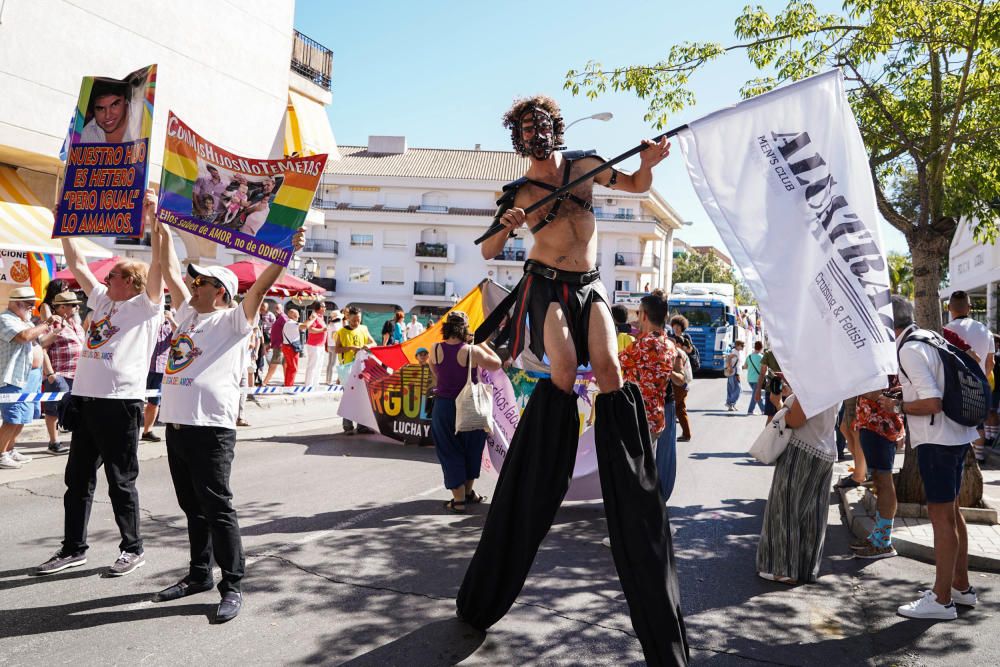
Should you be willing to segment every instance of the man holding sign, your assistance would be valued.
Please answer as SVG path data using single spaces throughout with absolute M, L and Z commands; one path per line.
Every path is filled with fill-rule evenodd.
M 161 420 L 167 424 L 166 437 L 169 466 L 178 502 L 187 517 L 191 559 L 189 573 L 177 583 L 158 592 L 152 600 L 163 603 L 212 589 L 212 557 L 223 573 L 218 588 L 222 596 L 214 621 L 219 624 L 236 618 L 242 607 L 241 581 L 245 571 L 245 560 L 236 512 L 231 501 L 230 475 L 234 456 L 241 378 L 245 377 L 247 343 L 258 320 L 258 312 L 267 292 L 284 272 L 284 267 L 272 263 L 251 287 L 240 305 L 234 305 L 238 282 L 234 273 L 225 267 L 189 265 L 190 288 L 182 281 L 179 264 L 168 228 L 157 220 L 153 228 L 154 243 L 158 245 L 167 285 L 177 306 L 177 326 L 172 341 L 162 387 Z M 294 253 L 304 247 L 304 231 L 301 227 L 292 237 Z
M 162 321 L 163 283 L 160 266 L 158 239 L 154 238 L 152 262 L 122 261 L 112 268 L 103 285 L 96 279 L 71 237 L 62 240 L 67 266 L 88 298 L 92 321 L 78 363 L 71 399 L 64 421 L 71 423 L 73 431 L 65 475 L 67 489 L 64 497 L 65 523 L 63 546 L 38 569 L 38 574 L 50 574 L 87 563 L 87 530 L 98 468 L 103 464 L 108 481 L 108 491 L 121 537 L 119 557 L 108 571 L 108 576 L 123 576 L 146 564 L 139 528 L 139 502 L 135 482 L 138 475 L 137 451 L 143 410 L 147 371 L 156 335 Z M 142 211 L 147 225 L 152 223 L 156 197 L 148 190 Z

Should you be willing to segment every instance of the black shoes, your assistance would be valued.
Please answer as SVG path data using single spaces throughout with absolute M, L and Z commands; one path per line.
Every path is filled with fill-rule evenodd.
M 242 597 L 241 593 L 233 592 L 228 592 L 224 594 L 216 612 L 215 623 L 219 624 L 227 622 L 236 617 L 240 612 L 242 605 Z
M 156 593 L 152 599 L 153 602 L 166 602 L 182 598 L 191 595 L 210 590 L 214 587 L 214 582 L 206 582 L 193 584 L 183 578 L 181 581 Z

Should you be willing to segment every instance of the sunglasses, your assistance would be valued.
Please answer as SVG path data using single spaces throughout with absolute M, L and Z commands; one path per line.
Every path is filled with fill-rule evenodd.
M 204 276 L 198 275 L 192 282 L 192 286 L 197 287 L 204 285 L 210 285 L 216 288 L 223 288 L 224 286 L 218 281 L 212 278 Z
M 115 272 L 113 271 L 108 273 L 104 281 L 106 285 L 110 284 L 111 278 L 122 278 L 123 274 L 120 272 Z

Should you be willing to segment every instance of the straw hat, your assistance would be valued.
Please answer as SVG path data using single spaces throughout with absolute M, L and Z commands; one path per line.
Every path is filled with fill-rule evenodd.
M 8 298 L 9 301 L 30 301 L 34 302 L 39 301 L 33 288 L 29 286 L 23 286 L 12 289 Z
M 53 299 L 52 303 L 53 307 L 63 305 L 73 305 L 82 303 L 73 291 L 65 291 L 56 295 Z

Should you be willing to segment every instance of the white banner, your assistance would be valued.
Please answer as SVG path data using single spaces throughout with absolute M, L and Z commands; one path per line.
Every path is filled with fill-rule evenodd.
M 678 137 L 695 190 L 759 302 L 773 351 L 807 415 L 812 416 L 846 398 L 886 386 L 886 375 L 897 372 L 887 265 L 882 249 L 880 221 L 866 150 L 845 93 L 842 73 L 834 70 L 764 94 L 691 123 Z

